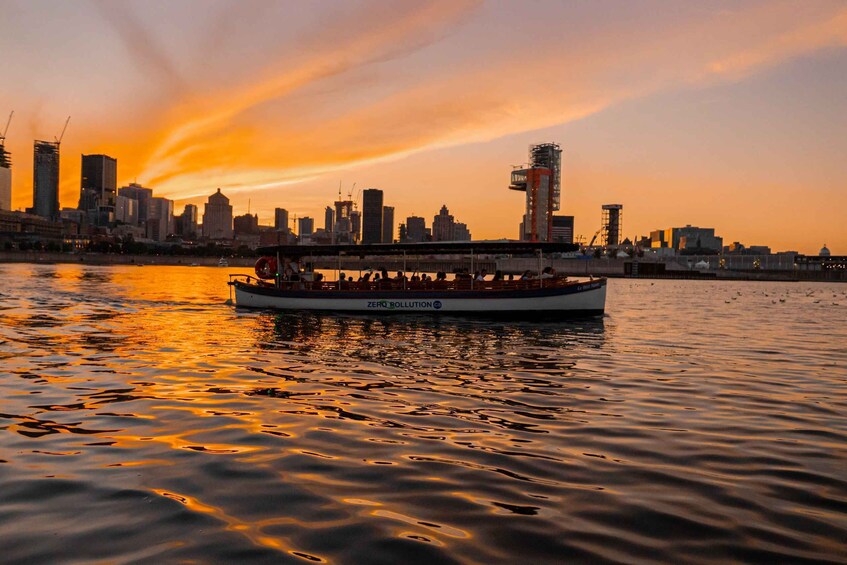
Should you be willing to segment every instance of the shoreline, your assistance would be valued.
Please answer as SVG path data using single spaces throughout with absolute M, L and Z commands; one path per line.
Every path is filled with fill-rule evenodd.
M 835 277 L 825 271 L 761 271 L 755 272 L 722 270 L 702 272 L 696 271 L 667 271 L 663 274 L 640 275 L 634 276 L 625 274 L 622 268 L 618 271 L 602 260 L 580 260 L 577 265 L 571 260 L 556 259 L 550 262 L 561 274 L 574 277 L 597 276 L 644 280 L 667 280 L 751 281 L 786 282 L 822 282 L 847 283 L 847 277 Z M 0 252 L 0 264 L 10 263 L 47 264 L 68 264 L 106 266 L 197 266 L 223 268 L 242 267 L 252 269 L 255 263 L 255 257 L 225 257 L 229 267 L 219 267 L 220 256 L 111 254 L 105 253 L 19 252 Z M 491 273 L 497 266 L 506 273 L 522 271 L 509 268 L 508 261 L 521 261 L 521 259 L 499 261 L 497 265 L 484 265 Z M 368 267 L 361 261 L 345 261 L 341 269 L 352 271 L 364 270 Z M 316 262 L 315 268 L 333 271 L 338 264 L 334 261 Z M 391 261 L 385 261 L 388 270 L 398 270 L 402 266 Z M 452 270 L 443 265 L 438 265 L 438 270 Z M 456 261 L 456 267 L 468 266 Z

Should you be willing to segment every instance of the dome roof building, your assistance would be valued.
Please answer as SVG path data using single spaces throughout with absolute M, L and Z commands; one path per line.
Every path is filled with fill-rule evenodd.
M 832 256 L 830 251 L 826 246 L 826 244 L 824 244 L 824 245 L 819 252 L 819 256 L 826 257 Z

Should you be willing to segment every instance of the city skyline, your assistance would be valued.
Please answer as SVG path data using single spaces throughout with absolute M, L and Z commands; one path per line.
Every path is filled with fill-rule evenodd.
M 80 177 L 73 164 L 80 154 L 106 154 L 120 159 L 119 186 L 135 180 L 178 204 L 200 204 L 219 186 L 241 211 L 250 199 L 264 224 L 278 206 L 319 219 L 338 180 L 387 191 L 397 217 L 428 216 L 444 202 L 482 239 L 513 237 L 524 208 L 520 196 L 507 190 L 512 165 L 523 163 L 528 145 L 553 139 L 562 145 L 562 215 L 576 216 L 576 234 L 588 237 L 600 226 L 600 205 L 619 201 L 627 207 L 626 238 L 671 225 L 708 225 L 733 240 L 814 254 L 825 243 L 833 250 L 847 247 L 839 211 L 847 205 L 844 122 L 847 111 L 847 8 L 840 2 L 739 2 L 683 6 L 659 2 L 584 4 L 540 3 L 528 12 L 518 3 L 499 6 L 476 2 L 323 5 L 207 3 L 201 19 L 191 2 L 149 10 L 139 3 L 46 4 L 2 1 L 1 44 L 11 64 L 4 79 L 16 87 L 0 91 L 0 116 L 16 110 L 5 144 L 13 156 L 13 209 L 32 205 L 32 142 L 57 136 L 67 115 L 74 116 L 62 145 L 60 204 L 71 208 L 79 197 Z M 531 97 L 515 82 L 541 65 L 556 71 Z M 544 24 L 563 31 L 529 40 L 527 31 Z M 66 33 L 67 28 L 89 29 L 96 24 L 108 31 L 102 34 Z M 528 55 L 541 49 L 546 55 L 538 61 Z M 506 36 L 523 37 L 523 42 L 501 41 Z

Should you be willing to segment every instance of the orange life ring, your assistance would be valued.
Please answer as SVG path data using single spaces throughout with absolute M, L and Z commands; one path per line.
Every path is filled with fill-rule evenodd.
M 272 279 L 276 277 L 278 267 L 276 258 L 274 257 L 263 256 L 258 259 L 255 265 L 255 271 L 257 276 L 261 279 Z

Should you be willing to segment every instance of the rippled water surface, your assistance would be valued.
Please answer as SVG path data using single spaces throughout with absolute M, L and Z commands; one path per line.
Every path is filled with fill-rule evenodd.
M 91 267 L 72 265 L 0 265 L 0 561 L 25 563 L 93 560 L 157 562 L 183 561 L 389 563 L 822 561 L 847 562 L 847 287 L 829 284 L 611 280 L 606 317 L 561 323 L 505 322 L 429 316 L 341 316 L 243 311 L 227 306 L 226 274 L 240 269 L 173 267 Z

